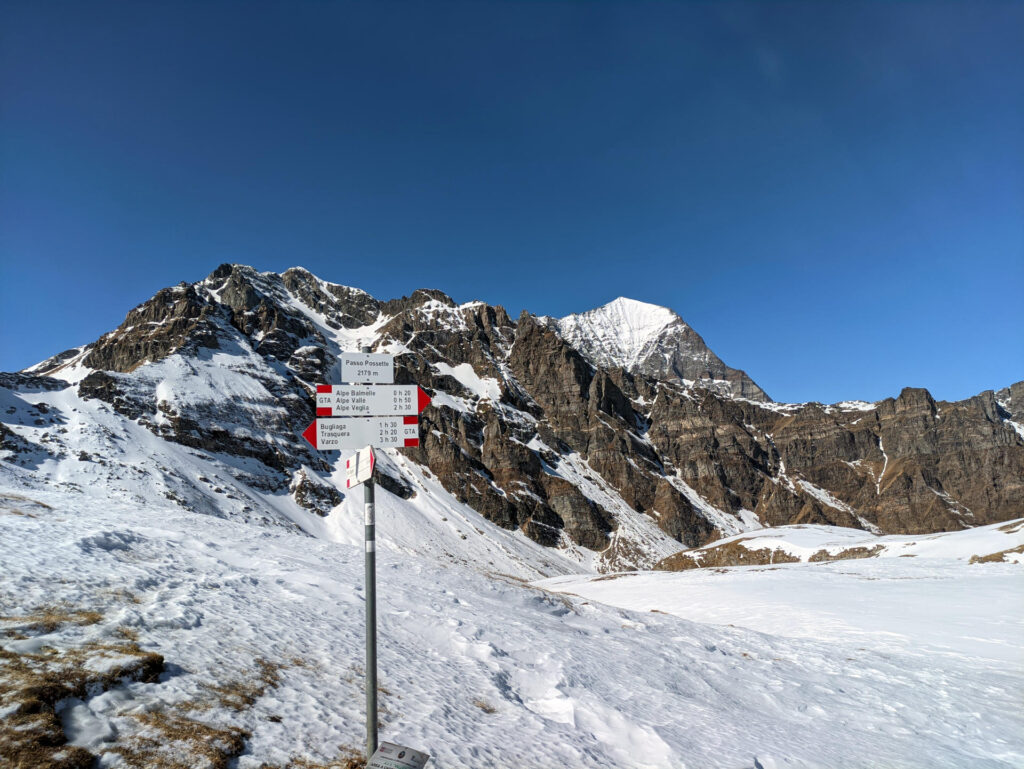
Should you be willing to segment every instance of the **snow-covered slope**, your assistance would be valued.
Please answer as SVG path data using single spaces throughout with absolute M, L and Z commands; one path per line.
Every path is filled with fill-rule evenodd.
M 120 461 L 116 443 L 88 445 L 61 430 L 67 414 L 36 414 L 32 390 L 55 391 L 47 377 L 70 383 L 68 409 L 95 400 L 123 421 L 125 435 L 141 427 L 170 444 L 190 449 L 195 468 L 210 461 L 237 486 L 219 497 L 197 479 L 210 473 L 179 474 L 174 463 L 163 465 L 158 486 L 192 510 L 277 521 L 281 510 L 261 507 L 258 498 L 291 496 L 305 511 L 285 519 L 321 533 L 317 515 L 329 515 L 344 499 L 332 485 L 328 462 L 298 437 L 314 417 L 311 396 L 315 383 L 339 381 L 338 356 L 366 345 L 395 356 L 398 381 L 418 383 L 435 398 L 421 416 L 421 446 L 403 452 L 410 464 L 393 463 L 388 489 L 407 499 L 418 493 L 420 469 L 449 496 L 445 504 L 469 507 L 508 533 L 519 531 L 581 567 L 612 571 L 647 567 L 681 549 L 768 524 L 825 523 L 889 532 L 939 531 L 1019 517 L 1024 474 L 1024 450 L 1013 409 L 1024 399 L 1018 385 L 957 403 L 936 403 L 925 390 L 912 389 L 875 404 L 773 404 L 739 371 L 726 367 L 687 324 L 669 309 L 624 299 L 560 322 L 524 314 L 514 322 L 502 308 L 475 302 L 459 304 L 435 288 L 384 301 L 295 267 L 279 274 L 227 263 L 200 281 L 165 288 L 127 314 L 124 324 L 94 342 L 48 359 L 21 376 L 0 374 L 0 386 L 9 392 L 14 412 L 0 415 L 0 464 L 49 455 L 49 475 L 70 472 L 82 451 L 109 469 Z M 134 463 L 152 476 L 141 455 Z
M 339 495 L 340 501 L 321 516 L 299 505 L 289 488 L 269 489 L 262 487 L 267 468 L 256 460 L 184 445 L 163 439 L 145 427 L 122 416 L 101 401 L 81 398 L 73 388 L 22 392 L 0 387 L 0 410 L 24 443 L 16 464 L 0 461 L 0 482 L 31 490 L 58 490 L 96 506 L 119 503 L 147 507 L 177 504 L 192 511 L 272 529 L 287 529 L 333 542 L 362 543 L 362 491 Z M 404 500 L 378 485 L 378 548 L 399 553 L 416 554 L 442 562 L 464 563 L 479 570 L 505 574 L 524 579 L 578 571 L 594 557 L 588 550 L 543 548 L 520 532 L 503 529 L 455 499 L 421 467 L 392 450 L 381 452 L 383 461 L 414 486 L 412 498 Z M 234 367 L 214 356 L 206 364 L 173 356 L 141 370 L 152 391 L 172 412 L 187 400 L 191 408 L 210 409 L 209 431 L 215 425 L 246 433 L 252 430 L 245 411 L 256 410 L 264 416 L 272 401 L 247 377 L 238 378 Z M 291 491 L 303 475 L 343 490 L 346 451 L 334 465 L 333 473 L 318 474 L 307 466 L 293 474 Z M 290 437 L 279 433 L 251 436 L 272 445 Z M 227 399 L 232 408 L 221 408 Z
M 580 314 L 573 314 L 560 319 L 547 319 L 563 338 L 598 367 L 617 367 L 663 380 L 696 383 L 730 396 L 762 401 L 771 400 L 744 372 L 728 367 L 710 350 L 701 337 L 674 312 L 668 308 L 623 297 L 619 297 L 605 305 Z
M 851 528 L 817 525 L 793 525 L 746 532 L 718 540 L 706 546 L 676 553 L 660 565 L 660 569 L 679 570 L 712 566 L 764 564 L 791 562 L 818 562 L 864 558 L 919 557 L 942 557 L 960 560 L 1001 560 L 1024 563 L 1024 519 L 958 531 L 916 535 L 880 535 Z
M 859 644 L 863 647 L 959 658 L 965 669 L 975 667 L 980 682 L 984 666 L 995 664 L 1022 676 L 1024 669 L 1024 519 L 966 531 L 916 537 L 892 536 L 870 538 L 877 548 L 874 557 L 810 564 L 807 558 L 825 549 L 836 555 L 866 546 L 864 534 L 834 527 L 790 526 L 731 538 L 753 549 L 787 553 L 801 560 L 797 562 L 671 572 L 628 573 L 598 577 L 566 576 L 538 582 L 543 587 L 636 611 L 657 611 L 695 621 L 743 627 L 786 637 Z
M 338 356 L 373 344 L 394 355 L 417 355 L 384 329 L 399 314 L 429 328 L 430 373 L 441 383 L 433 388 L 435 413 L 464 423 L 490 411 L 535 433 L 537 418 L 503 401 L 500 379 L 483 376 L 468 362 L 451 365 L 435 347 L 438 331 L 459 339 L 481 303 L 457 306 L 433 298 L 406 306 L 380 304 L 359 290 L 321 280 L 298 267 L 279 275 L 228 265 L 197 284 L 171 287 L 131 312 L 121 328 L 88 345 L 40 363 L 29 371 L 46 374 L 49 380 L 6 375 L 0 382 L 3 430 L 17 450 L 0 445 L 0 476 L 20 464 L 40 486 L 58 481 L 76 489 L 102 489 L 141 500 L 172 499 L 188 509 L 262 524 L 297 526 L 315 536 L 346 542 L 360 538 L 359 497 L 345 496 L 338 472 L 347 455 L 329 457 L 335 470 L 299 436 L 312 415 L 309 391 L 318 381 L 339 381 Z M 392 450 L 393 490 L 410 498 L 403 524 L 384 537 L 384 543 L 426 556 L 476 563 L 482 568 L 529 578 L 569 570 L 649 566 L 682 547 L 652 519 L 628 506 L 611 486 L 586 480 L 592 473 L 578 456 L 550 454 L 547 475 L 577 485 L 581 500 L 598 499 L 614 517 L 610 546 L 587 548 L 560 532 L 552 548 L 538 546 L 516 525 L 497 525 L 454 494 L 462 484 L 429 472 L 423 465 Z M 472 489 L 485 486 L 504 499 L 533 491 L 498 488 L 461 449 Z M 424 429 L 426 445 L 441 432 Z
M 478 303 L 459 305 L 436 290 L 385 302 L 297 269 L 278 275 L 227 264 L 199 283 L 167 289 L 131 312 L 119 330 L 35 367 L 36 376 L 0 373 L 0 750 L 40 725 L 101 757 L 100 766 L 227 766 L 294 769 L 362 744 L 362 493 L 343 493 L 344 454 L 328 463 L 297 436 L 312 417 L 309 393 L 314 382 L 338 380 L 337 355 L 367 344 L 399 356 L 399 375 L 430 388 L 435 402 L 421 417 L 423 450 L 381 452 L 377 500 L 383 737 L 428 749 L 439 769 L 494 767 L 909 767 L 918 765 L 1008 767 L 1022 764 L 1021 573 L 1018 521 L 944 537 L 873 537 L 863 531 L 823 527 L 758 530 L 715 543 L 756 556 L 779 553 L 796 562 L 779 568 L 596 575 L 646 567 L 712 535 L 757 529 L 772 515 L 873 524 L 816 475 L 823 456 L 809 438 L 880 412 L 917 414 L 914 425 L 881 427 L 816 445 L 868 447 L 833 457 L 871 504 L 906 465 L 894 436 L 936 434 L 938 419 L 980 451 L 1008 444 L 1017 396 L 938 406 L 918 392 L 880 406 L 786 407 L 700 392 L 692 383 L 744 385 L 735 370 L 710 371 L 691 330 L 669 311 L 624 301 L 589 328 L 616 349 L 613 366 L 664 359 L 681 383 L 595 370 L 549 324 Z M 803 563 L 820 552 L 835 555 L 859 549 L 880 557 L 834 564 Z M 1009 471 L 985 488 L 1012 494 L 1016 454 L 993 452 Z M 113 676 L 125 660 L 142 660 L 151 667 Z M 692 378 L 671 368 L 688 360 L 700 369 Z
M 381 738 L 428 750 L 436 769 L 507 767 L 526 769 L 617 767 L 628 769 L 833 767 L 1017 767 L 1024 762 L 1019 600 L 1022 584 L 1020 566 L 893 558 L 838 565 L 789 565 L 785 571 L 637 575 L 534 586 L 390 549 L 379 555 Z M 362 551 L 355 546 L 183 511 L 169 502 L 148 504 L 18 486 L 7 479 L 0 491 L 0 538 L 3 548 L 0 689 L 13 697 L 0 701 L 0 739 L 21 693 L 10 662 L 55 667 L 64 659 L 99 670 L 114 652 L 162 654 L 162 674 L 147 681 L 112 682 L 60 703 L 60 722 L 70 741 L 100 757 L 103 767 L 170 765 L 201 766 L 212 757 L 232 756 L 240 769 L 326 761 L 362 744 Z M 670 615 L 691 605 L 696 614 L 719 607 L 733 625 L 756 625 L 759 630 L 709 625 Z M 549 589 L 607 591 L 600 597 L 635 607 L 618 610 L 581 597 L 552 595 Z M 859 628 L 857 599 L 869 601 L 876 627 Z

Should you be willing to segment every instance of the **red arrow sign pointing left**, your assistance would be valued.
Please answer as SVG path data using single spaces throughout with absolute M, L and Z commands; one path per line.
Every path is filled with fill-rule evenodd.
M 398 447 L 419 447 L 419 429 L 417 416 L 407 415 L 391 417 L 363 417 L 318 419 L 303 431 L 302 435 L 314 448 L 324 451 L 360 448 L 369 445 L 379 448 Z
M 303 431 L 302 435 L 314 448 L 318 448 L 317 439 L 317 425 L 315 420 Z

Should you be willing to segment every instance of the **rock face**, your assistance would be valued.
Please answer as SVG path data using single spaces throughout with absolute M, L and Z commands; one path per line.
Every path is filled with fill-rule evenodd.
M 775 405 L 744 372 L 727 367 L 677 315 L 666 309 L 620 299 L 590 313 L 552 321 L 525 313 L 513 321 L 503 308 L 475 302 L 460 305 L 438 290 L 424 290 L 384 303 L 355 288 L 328 283 L 301 269 L 265 274 L 240 265 L 222 265 L 202 282 L 166 289 L 130 312 L 123 326 L 82 349 L 68 351 L 30 369 L 33 382 L 75 381 L 80 396 L 100 400 L 161 438 L 232 461 L 238 476 L 257 489 L 290 494 L 313 514 L 325 515 L 339 500 L 325 479 L 329 463 L 297 437 L 314 416 L 311 397 L 316 382 L 339 382 L 338 355 L 365 345 L 396 356 L 396 382 L 420 384 L 434 399 L 421 416 L 421 447 L 399 450 L 438 478 L 448 492 L 492 521 L 547 545 L 594 552 L 599 569 L 647 567 L 684 547 L 693 547 L 761 525 L 824 523 L 894 533 L 919 533 L 960 528 L 1024 516 L 1024 383 L 955 403 L 935 402 L 925 390 L 910 389 L 878 403 Z M 384 487 L 404 497 L 415 492 L 394 464 Z

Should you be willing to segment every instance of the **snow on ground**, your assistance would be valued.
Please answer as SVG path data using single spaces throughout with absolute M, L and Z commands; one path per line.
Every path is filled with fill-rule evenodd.
M 537 587 L 391 549 L 378 554 L 382 738 L 428 750 L 437 769 L 589 767 L 1010 767 L 1024 764 L 1019 565 L 900 558 L 775 568 L 548 580 L 543 586 L 594 596 L 558 596 Z M 102 754 L 139 729 L 136 715 L 190 702 L 205 705 L 191 712 L 206 722 L 240 726 L 251 732 L 237 766 L 244 769 L 304 756 L 321 761 L 362 742 L 362 551 L 355 546 L 159 506 L 100 501 L 87 495 L 24 488 L 8 477 L 0 506 L 0 588 L 5 616 L 60 602 L 102 613 L 104 620 L 79 631 L 101 641 L 123 626 L 136 633 L 140 647 L 163 654 L 167 670 L 156 683 L 134 683 L 65 707 L 64 723 L 77 742 Z M 254 666 L 254 659 L 281 664 L 280 679 L 244 710 L 221 707 L 209 692 Z M 71 631 L 56 630 L 41 641 L 58 649 Z M 875 615 L 880 628 L 857 628 L 858 617 Z M 756 629 L 700 624 L 725 620 Z M 2 639 L 5 648 L 42 643 Z M 115 754 L 106 752 L 103 766 L 118 766 Z M 594 602 L 598 599 L 631 607 L 614 608 Z
M 0 407 L 11 430 L 38 446 L 48 446 L 53 453 L 38 451 L 29 467 L 0 464 L 0 475 L 36 489 L 58 488 L 87 495 L 97 507 L 110 501 L 154 507 L 176 498 L 193 510 L 265 526 L 296 528 L 321 539 L 361 545 L 363 536 L 362 489 L 353 490 L 324 518 L 299 506 L 287 492 L 268 492 L 244 481 L 267 471 L 257 460 L 200 451 L 160 438 L 139 424 L 122 418 L 101 401 L 81 399 L 74 388 L 26 393 L 0 388 Z M 550 549 L 537 544 L 520 531 L 503 529 L 452 497 L 430 472 L 392 451 L 384 452 L 414 486 L 415 496 L 406 501 L 378 487 L 376 512 L 382 524 L 377 546 L 381 548 L 526 579 L 584 571 L 582 563 L 594 557 L 592 551 Z M 174 408 L 218 403 L 208 394 L 221 387 L 233 396 L 233 410 L 211 413 L 210 420 L 237 432 L 256 420 L 244 421 L 238 414 L 273 408 L 274 402 L 254 380 L 237 379 L 235 370 L 172 357 L 140 369 L 156 398 Z M 353 452 L 341 452 L 334 461 L 333 487 L 344 491 L 344 460 Z M 216 373 L 217 381 L 190 390 L 182 384 L 184 376 L 201 383 Z M 46 418 L 35 424 L 36 404 L 43 404 Z M 267 441 L 281 441 L 281 436 L 252 436 Z
M 540 575 L 575 573 L 584 571 L 579 562 L 589 554 L 543 547 L 528 539 L 521 531 L 504 529 L 489 521 L 470 507 L 455 500 L 429 471 L 395 451 L 377 451 L 399 467 L 403 477 L 414 484 L 416 496 L 405 501 L 377 485 L 375 498 L 379 549 L 409 556 L 426 557 L 439 562 L 457 564 L 486 573 L 494 573 L 520 579 L 532 579 Z M 347 494 L 341 505 L 334 508 L 326 518 L 308 515 L 304 528 L 320 538 L 361 547 L 364 539 L 363 490 L 360 486 Z M 332 478 L 335 488 L 344 488 L 345 462 L 341 459 L 335 463 L 336 470 Z
M 444 362 L 432 363 L 433 368 L 441 374 L 451 376 L 455 379 L 467 390 L 477 397 L 497 403 L 501 399 L 500 386 L 498 380 L 494 378 L 481 378 L 469 363 L 461 363 L 454 367 Z
M 700 552 L 736 543 L 751 551 L 779 551 L 805 562 L 823 550 L 831 556 L 841 555 L 845 551 L 860 549 L 872 551 L 874 557 L 934 557 L 968 560 L 973 556 L 983 556 L 1024 546 L 1024 518 L 1016 520 L 958 531 L 916 535 L 878 535 L 852 528 L 817 525 L 792 525 L 747 532 L 717 540 L 704 547 L 690 551 L 700 561 Z M 1020 560 L 1012 553 L 1007 556 L 1007 560 Z
M 857 723 L 869 731 L 886 732 L 873 718 L 902 722 L 909 743 L 922 738 L 918 760 L 907 760 L 910 766 L 1024 766 L 1024 710 L 1020 692 L 1024 691 L 1024 572 L 1018 562 L 970 564 L 969 558 L 1020 546 L 1024 540 L 1024 520 L 959 532 L 938 535 L 870 537 L 862 532 L 832 527 L 794 526 L 731 538 L 805 557 L 821 549 L 838 550 L 879 543 L 882 557 L 814 564 L 809 563 L 553 578 L 535 583 L 544 588 L 634 611 L 658 612 L 701 623 L 761 631 L 776 639 L 810 640 L 830 647 L 834 664 L 851 677 L 871 679 L 892 698 L 866 701 Z M 861 761 L 821 759 L 824 765 L 894 766 L 902 763 L 879 752 L 877 743 L 868 738 Z M 896 676 L 863 670 L 864 654 L 887 659 L 903 671 Z M 821 701 L 808 689 L 817 706 L 835 705 L 832 695 Z M 939 745 L 961 750 L 959 759 Z

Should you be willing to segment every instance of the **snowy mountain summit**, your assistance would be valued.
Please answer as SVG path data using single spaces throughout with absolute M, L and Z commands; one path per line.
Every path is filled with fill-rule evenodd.
M 291 529 L 338 541 L 359 541 L 358 497 L 345 492 L 341 458 L 314 451 L 301 436 L 316 416 L 312 398 L 317 383 L 340 382 L 339 355 L 365 347 L 394 356 L 396 383 L 420 385 L 433 399 L 420 416 L 420 445 L 381 453 L 381 508 L 409 518 L 410 526 L 389 527 L 393 547 L 518 575 L 548 575 L 581 568 L 601 572 L 649 568 L 678 552 L 766 525 L 825 524 L 900 535 L 955 530 L 1020 518 L 1024 496 L 1024 382 L 958 402 L 936 402 L 926 390 L 910 388 L 878 403 L 786 404 L 772 402 L 743 371 L 726 366 L 689 325 L 670 309 L 623 298 L 582 314 L 554 320 L 525 312 L 513 320 L 503 308 L 473 301 L 460 304 L 436 288 L 385 301 L 295 267 L 280 274 L 227 263 L 202 280 L 166 288 L 129 312 L 123 324 L 93 342 L 52 357 L 21 373 L 0 375 L 0 475 L 23 489 L 49 489 L 58 484 L 140 504 L 172 503 L 190 512 Z
M 1012 603 L 1020 595 L 1024 502 L 1024 383 L 946 403 L 914 387 L 877 403 L 771 403 L 742 372 L 726 367 L 671 310 L 626 299 L 559 321 L 476 302 L 458 303 L 435 288 L 384 301 L 295 267 L 279 274 L 226 263 L 200 281 L 165 288 L 130 312 L 119 328 L 24 371 L 0 375 L 0 767 L 235 767 L 239 769 L 359 766 L 363 704 L 363 494 L 345 485 L 345 453 L 315 451 L 301 436 L 313 419 L 316 384 L 340 381 L 339 357 L 364 346 L 394 356 L 396 383 L 418 383 L 433 399 L 420 416 L 420 446 L 377 451 L 376 497 L 381 738 L 430 752 L 430 769 L 592 769 L 915 767 L 1021 767 L 1024 751 L 1020 698 L 1024 622 Z
M 600 367 L 621 367 L 633 374 L 639 374 L 661 380 L 679 380 L 686 384 L 699 382 L 701 386 L 730 396 L 765 402 L 772 401 L 762 389 L 743 371 L 729 367 L 708 347 L 700 335 L 677 314 L 668 308 L 624 297 L 620 297 L 598 308 L 551 321 L 564 340 L 584 354 L 593 365 Z

